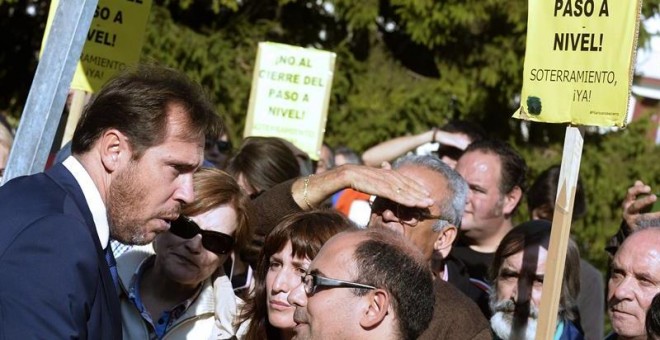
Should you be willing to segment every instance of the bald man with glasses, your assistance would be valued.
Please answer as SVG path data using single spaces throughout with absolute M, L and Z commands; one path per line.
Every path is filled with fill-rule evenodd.
M 432 276 L 427 264 L 414 246 L 391 231 L 379 229 L 341 232 L 326 243 L 312 262 L 301 284 L 289 294 L 288 301 L 297 308 L 294 313 L 294 339 L 417 339 L 427 327 L 432 317 L 434 300 Z

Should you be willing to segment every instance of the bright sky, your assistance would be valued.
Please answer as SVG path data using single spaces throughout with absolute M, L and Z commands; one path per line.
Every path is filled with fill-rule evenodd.
M 655 33 L 656 35 L 652 37 L 648 48 L 639 48 L 637 56 L 636 73 L 649 77 L 660 79 L 660 14 L 644 21 L 643 24 L 650 33 Z

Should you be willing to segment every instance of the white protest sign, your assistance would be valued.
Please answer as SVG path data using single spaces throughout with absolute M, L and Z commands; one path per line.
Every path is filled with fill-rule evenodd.
M 257 60 L 254 72 L 244 136 L 274 136 L 288 140 L 305 152 L 314 160 L 318 160 L 325 130 L 331 86 L 334 72 L 335 54 L 330 52 L 275 43 L 261 42 L 258 47 Z

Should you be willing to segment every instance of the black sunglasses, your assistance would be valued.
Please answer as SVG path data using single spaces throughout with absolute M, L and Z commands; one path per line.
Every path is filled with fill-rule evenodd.
M 205 149 L 209 149 L 213 147 L 214 145 L 217 146 L 219 152 L 226 152 L 231 150 L 233 145 L 232 145 L 231 141 L 225 141 L 219 140 L 215 141 L 211 140 L 206 140 L 205 143 Z
M 371 290 L 376 289 L 376 287 L 369 285 L 353 282 L 336 279 L 329 278 L 321 276 L 315 273 L 310 273 L 303 275 L 302 280 L 304 289 L 307 295 L 311 296 L 320 288 L 352 288 L 367 289 Z
M 186 239 L 190 239 L 198 234 L 202 234 L 202 244 L 205 249 L 217 254 L 226 254 L 232 250 L 234 243 L 234 238 L 226 234 L 220 232 L 205 230 L 201 229 L 194 221 L 184 215 L 180 215 L 178 219 L 172 221 L 169 231 L 176 236 Z
M 371 204 L 372 212 L 378 215 L 382 215 L 386 210 L 390 210 L 399 220 L 400 223 L 408 225 L 412 227 L 416 226 L 420 222 L 427 220 L 444 220 L 441 215 L 433 215 L 428 208 L 408 207 L 395 202 L 386 198 L 376 197 Z

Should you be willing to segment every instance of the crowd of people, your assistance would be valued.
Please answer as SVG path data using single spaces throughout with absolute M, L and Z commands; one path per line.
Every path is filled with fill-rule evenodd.
M 465 122 L 453 122 L 418 135 L 399 137 L 375 146 L 360 155 L 346 147 L 323 146 L 318 162 L 287 141 L 273 137 L 248 137 L 234 148 L 223 128 L 223 122 L 200 87 L 176 70 L 144 65 L 113 78 L 85 107 L 69 148 L 57 158 L 62 160 L 42 173 L 16 178 L 0 187 L 0 331 L 0 338 L 187 339 L 527 339 L 535 338 L 548 255 L 559 167 L 552 167 L 533 180 L 528 190 L 527 163 L 509 143 L 489 138 L 480 128 Z M 621 230 L 608 242 L 611 263 L 606 280 L 593 265 L 581 258 L 577 245 L 569 240 L 554 339 L 603 339 L 606 311 L 613 328 L 607 339 L 657 339 L 660 329 L 660 212 L 646 211 L 657 199 L 648 185 L 638 181 L 624 195 Z M 584 188 L 578 184 L 572 218 L 582 218 L 586 209 Z M 513 217 L 526 200 L 530 214 L 528 221 L 514 226 Z

